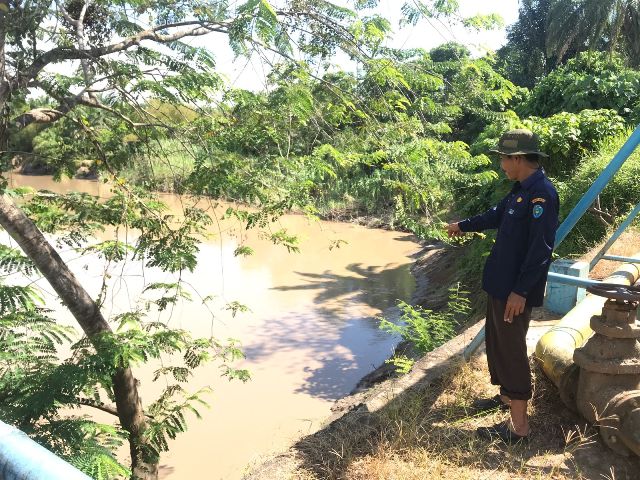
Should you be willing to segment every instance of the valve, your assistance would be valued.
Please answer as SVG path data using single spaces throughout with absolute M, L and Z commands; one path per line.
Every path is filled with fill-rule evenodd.
M 600 434 L 607 445 L 620 454 L 640 453 L 640 441 L 636 429 L 640 423 L 640 323 L 637 317 L 637 308 L 640 303 L 640 287 L 633 287 L 604 283 L 592 286 L 587 289 L 590 293 L 608 298 L 602 310 L 602 314 L 591 317 L 590 325 L 595 333 L 584 346 L 575 350 L 573 357 L 575 363 L 580 369 L 576 399 L 576 406 L 583 416 L 600 426 Z

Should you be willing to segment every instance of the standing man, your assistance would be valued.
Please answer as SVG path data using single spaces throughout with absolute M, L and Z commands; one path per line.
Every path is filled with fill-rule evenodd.
M 527 414 L 527 404 L 532 395 L 531 373 L 527 353 L 526 338 L 532 307 L 541 307 L 558 223 L 559 198 L 556 191 L 540 166 L 539 160 L 547 155 L 539 151 L 539 138 L 530 131 L 521 129 L 507 132 L 501 136 L 496 149 L 490 151 L 500 155 L 501 168 L 509 179 L 516 181 L 509 194 L 496 205 L 484 213 L 447 226 L 447 231 L 450 237 L 497 228 L 497 237 L 484 268 L 482 286 L 488 295 L 485 331 L 487 360 L 492 384 L 500 386 L 500 394 L 490 399 L 478 399 L 472 404 L 476 411 L 487 411 L 499 408 L 510 411 L 510 421 L 492 426 L 478 428 L 478 434 L 484 438 L 498 438 L 509 444 L 528 439 L 530 431 Z

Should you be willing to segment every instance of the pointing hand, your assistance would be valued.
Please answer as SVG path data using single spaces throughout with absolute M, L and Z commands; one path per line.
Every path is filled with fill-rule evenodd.
M 458 237 L 463 235 L 465 233 L 461 231 L 461 230 L 458 223 L 457 222 L 455 223 L 451 223 L 447 225 L 446 230 L 449 237 Z

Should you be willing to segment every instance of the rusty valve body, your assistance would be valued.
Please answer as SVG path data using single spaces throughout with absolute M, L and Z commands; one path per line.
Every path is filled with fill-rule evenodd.
M 604 284 L 588 289 L 591 293 L 609 298 L 603 308 L 601 315 L 592 316 L 590 326 L 595 333 L 584 346 L 575 350 L 573 357 L 575 364 L 579 366 L 580 370 L 576 400 L 577 409 L 583 416 L 600 427 L 600 434 L 607 445 L 619 453 L 624 454 L 634 453 L 640 456 L 640 323 L 637 317 L 637 311 L 640 300 L 640 288 Z

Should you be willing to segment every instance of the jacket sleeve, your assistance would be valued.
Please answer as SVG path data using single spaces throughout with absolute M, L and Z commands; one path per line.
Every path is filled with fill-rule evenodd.
M 539 200 L 543 198 L 544 202 L 534 203 L 528 213 L 530 221 L 527 252 L 515 285 L 512 291 L 517 294 L 526 298 L 531 290 L 548 271 L 554 245 L 556 232 L 558 224 L 558 200 L 547 194 L 537 196 Z
M 462 231 L 465 232 L 477 232 L 489 229 L 495 229 L 499 227 L 509 196 L 506 196 L 495 206 L 483 213 L 457 223 Z

